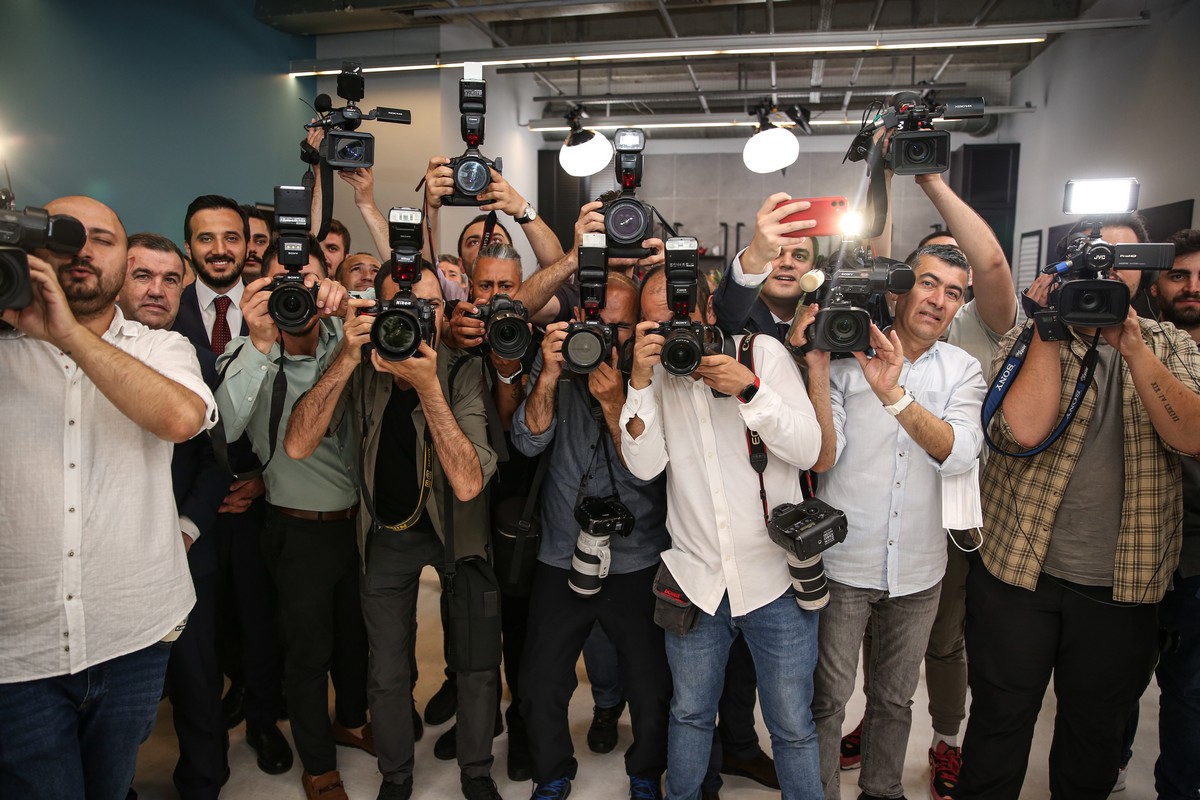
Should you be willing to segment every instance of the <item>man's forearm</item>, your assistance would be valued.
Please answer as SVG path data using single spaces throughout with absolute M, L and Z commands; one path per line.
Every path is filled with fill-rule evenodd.
M 534 436 L 543 434 L 550 426 L 553 420 L 555 411 L 555 399 L 557 388 L 557 380 L 543 372 L 540 376 L 526 402 L 525 417 L 526 426 Z
M 912 402 L 897 416 L 897 420 L 915 442 L 940 464 L 950 456 L 955 441 L 953 426 L 935 416 L 917 402 Z
M 519 300 L 524 304 L 532 318 L 549 302 L 554 293 L 576 272 L 577 260 L 573 252 L 569 252 L 544 269 L 538 271 L 523 282 L 516 292 L 514 299 Z
M 358 365 L 343 358 L 335 358 L 330 366 L 313 387 L 295 405 L 290 416 L 284 443 L 284 449 L 288 456 L 297 460 L 307 458 L 315 451 L 330 425 L 336 404 Z
M 819 455 L 811 470 L 818 473 L 827 471 L 834 465 L 836 458 L 836 434 L 832 413 L 828 370 L 810 369 L 806 380 L 809 397 L 821 430 L 821 446 Z
M 517 375 L 509 384 L 497 379 L 494 383 L 493 390 L 493 397 L 505 432 L 511 430 L 511 424 L 513 416 L 526 395 L 523 375 Z
M 887 205 L 887 211 L 883 229 L 879 235 L 869 241 L 875 255 L 886 258 L 891 257 L 892 247 L 892 231 L 893 227 L 892 216 L 892 175 L 891 171 L 885 171 L 885 194 Z M 866 219 L 872 220 L 876 209 L 872 208 L 870 212 L 871 216 Z
M 391 257 L 391 248 L 387 221 L 374 203 L 369 203 L 358 206 L 360 212 L 378 251 L 382 263 Z
M 620 422 L 621 406 L 610 407 L 606 405 L 602 404 L 602 411 L 605 423 L 615 448 L 615 455 L 624 463 L 621 444 L 621 433 Z
M 546 268 L 558 261 L 565 254 L 557 238 L 541 216 L 537 216 L 533 221 L 527 223 L 521 227 L 535 255 L 539 267 Z
M 1195 424 L 1200 418 L 1200 396 L 1178 380 L 1147 346 L 1126 358 L 1136 390 L 1150 417 L 1153 427 L 1164 442 L 1179 451 L 1193 455 L 1200 453 L 1200 425 Z
M 132 421 L 161 439 L 177 443 L 186 441 L 203 429 L 205 418 L 205 402 L 199 395 L 101 339 L 81 326 L 69 342 L 64 342 L 63 352 L 70 356 L 107 399 Z
M 438 385 L 433 391 L 419 392 L 422 410 L 444 473 L 458 500 L 469 501 L 479 495 L 483 488 L 481 463 L 474 446 L 460 428 Z
M 1032 447 L 1043 441 L 1051 432 L 1058 417 L 1062 379 L 1062 370 L 1059 357 L 1060 342 L 1043 342 L 1040 337 L 1035 335 L 1022 368 L 1015 378 L 1002 403 L 1003 414 L 1017 443 L 1025 447 Z

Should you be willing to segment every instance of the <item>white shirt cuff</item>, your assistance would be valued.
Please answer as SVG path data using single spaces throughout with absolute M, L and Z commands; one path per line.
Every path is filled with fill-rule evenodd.
M 762 274 L 746 275 L 743 271 L 741 263 L 741 258 L 746 251 L 744 248 L 734 259 L 731 265 L 731 278 L 737 285 L 749 288 L 758 288 L 767 278 L 772 273 L 772 268 L 769 263 Z

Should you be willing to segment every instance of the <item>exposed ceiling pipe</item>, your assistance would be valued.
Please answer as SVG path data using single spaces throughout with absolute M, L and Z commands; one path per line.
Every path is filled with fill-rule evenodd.
M 663 0 L 657 0 L 657 8 L 666 29 L 672 38 L 676 39 L 680 38 L 678 32 L 672 20 Z M 693 68 L 690 64 L 686 64 L 686 69 L 690 77 L 693 86 L 697 94 L 701 107 L 705 113 L 711 113 L 706 97 L 701 91 L 697 77 Z
M 821 93 L 820 88 L 823 82 L 825 63 L 824 58 L 814 58 L 812 65 L 812 71 L 810 85 L 814 88 L 809 97 L 809 103 L 821 103 Z M 817 29 L 818 32 L 829 32 L 832 28 L 832 21 L 834 0 L 821 0 Z
M 625 93 L 618 95 L 607 93 L 603 94 L 545 95 L 532 98 L 534 102 L 558 101 L 575 104 L 595 104 L 613 102 L 680 102 L 694 99 L 694 92 L 669 92 Z M 705 93 L 712 100 L 736 100 L 740 99 L 755 100 L 759 99 L 765 94 L 762 89 L 733 89 L 729 90 L 710 90 Z M 826 91 L 831 93 L 851 89 L 861 94 L 876 94 L 889 93 L 910 88 L 898 83 L 850 87 L 846 86 L 827 86 Z M 807 95 L 809 90 L 804 88 L 776 89 L 777 95 L 782 98 L 798 98 Z M 949 84 L 941 84 L 938 88 L 962 88 L 968 85 L 964 82 Z
M 461 9 L 465 14 L 467 21 L 473 26 L 488 36 L 497 47 L 508 47 L 508 42 L 495 33 L 489 25 L 478 19 L 473 13 L 469 13 L 469 9 Z M 541 72 L 533 72 L 534 78 L 540 81 L 559 96 L 565 95 L 565 92 Z M 454 8 L 459 8 L 459 0 L 447 0 Z
M 970 27 L 977 27 L 990 15 L 999 4 L 1000 0 L 985 0 L 984 4 L 972 23 Z M 931 82 L 936 83 L 952 61 L 954 54 L 950 53 L 945 58 L 931 78 Z
M 873 31 L 878 23 L 886 0 L 877 0 L 873 14 L 867 27 L 867 31 Z M 849 83 L 851 87 L 854 87 L 858 80 L 861 69 L 865 61 L 864 57 L 859 57 L 856 62 Z M 847 112 L 850 104 L 853 93 L 853 88 L 846 90 L 844 95 L 842 109 L 843 113 Z
M 486 13 L 544 9 L 551 10 L 565 6 L 584 6 L 593 5 L 597 6 L 618 5 L 650 5 L 652 0 L 522 0 L 518 2 L 507 2 L 461 7 L 456 4 L 451 8 L 432 7 L 415 9 L 409 13 L 415 18 L 432 18 L 473 15 L 482 12 Z
M 772 59 L 769 66 L 770 70 L 770 79 L 771 97 L 774 104 L 778 104 L 778 97 L 776 93 L 777 78 L 776 63 L 774 59 Z M 775 32 L 775 25 L 774 4 L 773 0 L 766 0 L 766 14 L 767 18 L 768 34 L 773 35 Z

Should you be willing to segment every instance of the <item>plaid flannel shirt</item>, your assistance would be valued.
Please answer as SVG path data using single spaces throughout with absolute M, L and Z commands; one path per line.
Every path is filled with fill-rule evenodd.
M 1160 439 L 1136 390 L 1125 360 L 1119 359 L 1122 379 L 1125 479 L 1120 528 L 1114 566 L 1113 600 L 1124 602 L 1159 602 L 1168 588 L 1178 561 L 1181 539 L 1182 509 L 1180 454 Z M 988 572 L 1004 582 L 1034 591 L 1048 548 L 1060 501 L 1078 461 L 1086 431 L 1095 411 L 1096 389 L 1094 381 L 1081 402 L 1075 420 L 1052 446 L 1034 457 L 1016 458 L 991 452 L 981 482 L 985 534 L 980 551 Z M 1144 340 L 1172 374 L 1192 390 L 1200 392 L 1200 354 L 1191 338 L 1171 325 L 1139 319 Z M 1063 378 L 1059 414 L 1063 414 L 1073 393 L 1087 344 L 1072 333 L 1069 345 L 1059 348 Z M 1016 442 L 1001 409 L 993 418 L 989 432 L 996 444 L 1008 450 L 1026 449 Z M 992 374 L 998 371 L 1023 327 L 1017 326 L 1004 337 L 995 353 Z M 1105 470 L 1105 464 L 1084 464 L 1083 469 Z

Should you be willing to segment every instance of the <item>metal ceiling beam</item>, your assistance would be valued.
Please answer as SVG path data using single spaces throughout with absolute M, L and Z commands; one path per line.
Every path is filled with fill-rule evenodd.
M 434 7 L 417 9 L 410 13 L 414 18 L 434 18 L 491 13 L 542 9 L 551 10 L 565 6 L 591 6 L 636 5 L 653 6 L 655 0 L 522 0 L 518 2 L 506 2 L 458 6 L 447 8 Z
M 634 93 L 624 94 L 565 95 L 561 96 L 546 95 L 532 98 L 533 102 L 562 102 L 574 104 L 587 105 L 620 102 L 671 102 L 695 99 L 695 92 Z M 781 97 L 804 97 L 810 90 L 803 88 L 794 89 L 720 90 L 710 90 L 705 93 L 712 100 L 725 100 L 758 99 L 774 90 Z M 855 91 L 863 93 L 890 93 L 901 89 L 903 84 L 889 83 L 873 86 L 854 87 Z M 967 87 L 965 82 L 950 84 L 939 84 L 938 89 Z M 827 87 L 827 92 L 841 92 L 847 87 Z M 927 87 L 911 87 L 917 89 Z
M 867 28 L 868 31 L 873 31 L 876 27 L 881 16 L 886 0 L 877 0 L 872 16 Z M 849 82 L 851 87 L 857 83 L 861 69 L 865 60 L 863 57 L 859 57 L 856 62 Z M 853 92 L 852 88 L 846 91 L 844 95 L 842 108 L 844 112 L 848 109 Z
M 810 94 L 809 103 L 821 103 L 821 87 L 823 83 L 825 64 L 824 59 L 818 58 L 813 60 L 810 84 L 814 90 Z M 829 32 L 832 28 L 832 23 L 834 0 L 821 0 L 817 29 L 818 32 Z
M 657 9 L 666 29 L 673 39 L 678 39 L 679 35 L 677 30 L 663 0 L 657 0 Z M 686 64 L 686 69 L 689 75 L 702 109 L 706 114 L 710 111 L 707 100 L 701 91 L 699 83 L 694 70 L 691 64 Z
M 688 57 L 697 58 L 806 53 L 827 55 L 831 53 L 848 52 L 892 57 L 917 45 L 930 48 L 961 47 L 966 43 L 1025 38 L 1038 38 L 1060 33 L 1146 26 L 1150 24 L 1149 16 L 979 26 L 891 29 L 870 32 L 844 31 L 692 37 L 674 39 L 628 40 L 449 51 L 422 54 L 409 52 L 390 56 L 371 56 L 360 59 L 365 71 L 446 68 L 470 61 L 499 66 L 514 64 L 574 63 L 579 60 L 615 62 L 651 58 Z M 289 73 L 320 73 L 337 74 L 344 57 L 294 60 L 289 63 Z
M 466 16 L 467 21 L 490 38 L 498 47 L 508 47 L 507 42 L 493 31 L 490 26 L 485 23 L 469 12 Z M 534 77 L 539 80 L 558 95 L 563 95 L 564 93 L 562 89 L 540 72 L 533 72 Z M 460 0 L 445 0 L 457 8 Z
M 984 4 L 980 11 L 974 19 L 972 23 L 973 28 L 979 26 L 992 12 L 999 4 L 1000 0 L 985 0 Z M 936 83 L 947 68 L 954 57 L 953 53 L 947 55 L 932 77 L 930 81 Z

